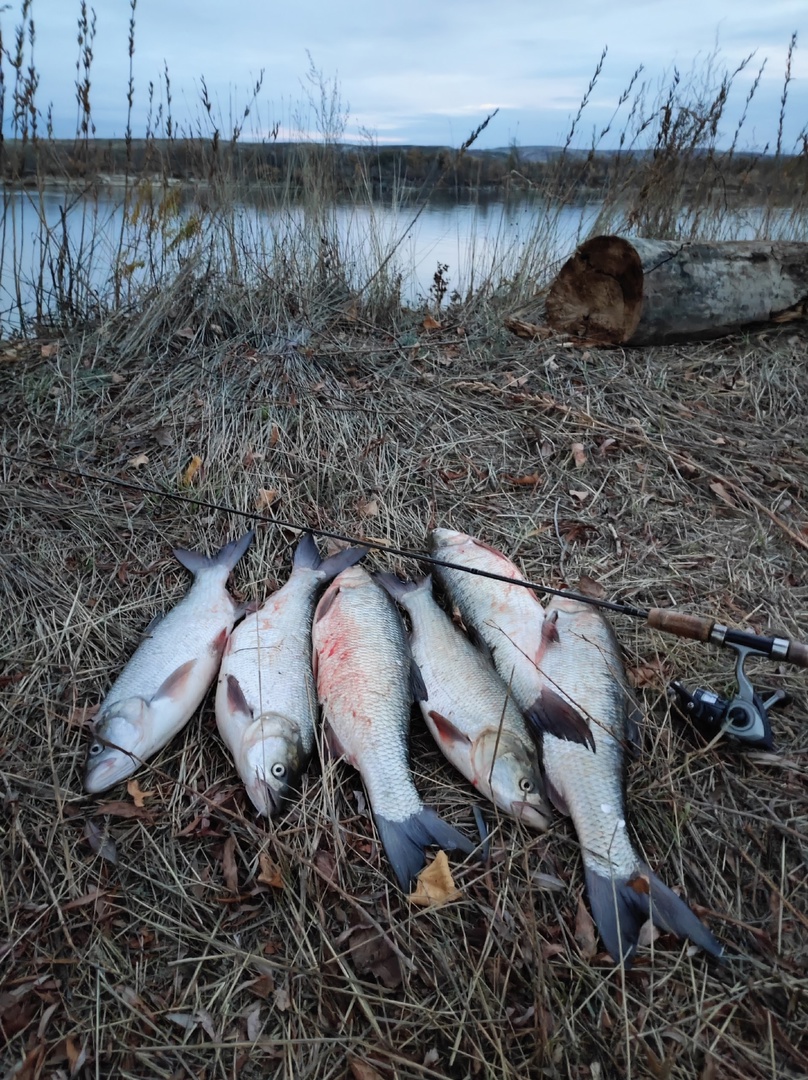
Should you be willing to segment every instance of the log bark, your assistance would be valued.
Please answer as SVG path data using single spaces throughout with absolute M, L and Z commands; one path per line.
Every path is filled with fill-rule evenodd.
M 553 330 L 605 345 L 644 345 L 713 338 L 750 325 L 783 322 L 808 317 L 808 243 L 749 241 L 690 243 L 612 236 L 599 236 L 583 244 L 562 268 L 549 291 L 546 304 L 546 321 Z

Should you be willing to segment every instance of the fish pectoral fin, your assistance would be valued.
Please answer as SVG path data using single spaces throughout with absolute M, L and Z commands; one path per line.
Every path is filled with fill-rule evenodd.
M 188 680 L 196 663 L 194 658 L 182 664 L 166 678 L 151 699 L 151 703 L 162 698 L 169 698 L 176 700 L 182 695 L 186 688 Z
M 570 811 L 566 800 L 563 795 L 545 774 L 545 785 L 547 794 L 551 802 L 558 812 L 566 816 L 570 816 Z
M 340 592 L 340 588 L 338 584 L 329 589 L 324 595 L 317 607 L 314 618 L 314 623 L 319 623 L 327 614 Z
M 223 628 L 211 643 L 210 648 L 211 654 L 221 659 L 228 642 L 229 634 L 227 628 Z
M 163 613 L 157 613 L 151 620 L 142 633 L 142 638 L 145 639 L 149 637 L 164 618 L 166 613 L 162 612 Z
M 471 745 L 472 740 L 463 732 L 456 727 L 450 720 L 434 710 L 429 710 L 429 716 L 433 721 L 437 730 L 438 735 L 441 741 L 450 745 L 459 744 Z
M 524 715 L 536 730 L 538 734 L 550 734 L 561 739 L 589 746 L 595 752 L 595 741 L 587 721 L 576 709 L 550 687 L 545 686 L 538 697 L 528 709 L 524 710 Z
M 466 630 L 467 636 L 474 647 L 485 656 L 489 663 L 494 664 L 494 650 L 485 640 L 474 626 L 467 625 Z
M 419 667 L 413 658 L 410 667 L 410 684 L 414 701 L 417 702 L 424 702 L 428 700 L 428 692 Z
M 330 757 L 334 760 L 338 760 L 342 758 L 346 760 L 351 761 L 350 757 L 345 750 L 341 742 L 328 721 L 324 721 L 323 726 L 323 732 L 325 740 L 325 748 Z
M 227 674 L 227 701 L 228 707 L 232 712 L 244 715 L 253 718 L 254 714 L 246 699 L 239 683 L 235 676 Z

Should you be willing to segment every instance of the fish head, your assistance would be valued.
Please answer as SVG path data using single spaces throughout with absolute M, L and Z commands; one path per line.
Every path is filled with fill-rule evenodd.
M 298 788 L 301 775 L 307 759 L 297 724 L 280 714 L 274 713 L 265 713 L 254 721 L 250 735 L 243 745 L 240 771 L 248 795 L 257 812 L 269 818 L 277 814 L 284 800 Z
M 126 700 L 105 705 L 93 727 L 85 765 L 84 786 L 89 793 L 94 794 L 106 790 L 133 773 L 140 763 L 140 751 L 143 747 L 148 721 L 149 705 L 143 698 L 132 698 Z
M 489 791 L 491 800 L 509 814 L 538 831 L 546 831 L 551 825 L 551 810 L 547 800 L 536 754 L 511 733 L 489 730 L 476 739 L 472 751 L 472 758 L 477 784 L 482 791 Z

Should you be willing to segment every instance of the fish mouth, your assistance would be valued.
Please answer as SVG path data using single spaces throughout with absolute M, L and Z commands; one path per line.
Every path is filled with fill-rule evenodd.
M 514 817 L 530 827 L 538 831 L 546 831 L 550 828 L 552 821 L 549 808 L 539 807 L 530 802 L 522 801 L 512 801 L 511 806 L 511 812 Z
M 100 793 L 110 788 L 133 773 L 136 767 L 136 762 L 128 756 L 95 763 L 86 766 L 84 778 L 84 788 L 90 794 Z
M 269 818 L 274 817 L 280 811 L 283 799 L 281 792 L 273 788 L 270 784 L 263 780 L 259 780 L 247 788 L 247 792 L 254 807 L 258 813 Z

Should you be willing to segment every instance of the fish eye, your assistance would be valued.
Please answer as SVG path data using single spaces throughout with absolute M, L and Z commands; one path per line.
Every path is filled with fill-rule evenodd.
M 101 743 L 96 742 L 90 745 L 89 751 L 89 755 L 93 757 L 97 756 L 97 755 L 102 752 L 103 748 Z
M 275 762 L 271 768 L 271 773 L 273 777 L 280 779 L 286 775 L 286 766 L 281 762 Z
M 533 791 L 534 786 L 531 780 L 527 777 L 522 777 L 519 782 L 519 787 L 521 791 L 525 793 L 529 793 Z

